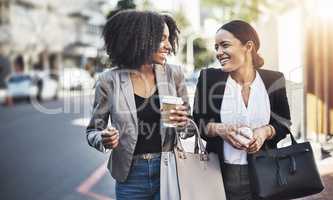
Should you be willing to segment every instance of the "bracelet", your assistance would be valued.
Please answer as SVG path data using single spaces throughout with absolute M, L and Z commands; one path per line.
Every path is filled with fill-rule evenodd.
M 254 132 L 257 128 L 258 129 L 266 127 L 270 127 L 269 128 L 271 132 L 270 135 L 265 139 L 269 140 L 272 139 L 275 135 L 275 130 L 273 126 L 269 124 L 265 125 L 264 125 L 260 127 L 256 128 L 253 129 Z
M 268 126 L 270 129 L 271 133 L 267 139 L 269 140 L 273 138 L 275 135 L 275 130 L 273 126 L 269 124 L 265 126 Z

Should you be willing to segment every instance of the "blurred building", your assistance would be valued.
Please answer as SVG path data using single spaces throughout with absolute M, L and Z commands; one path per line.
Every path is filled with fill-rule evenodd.
M 260 52 L 264 57 L 266 62 L 265 67 L 271 69 L 283 72 L 287 80 L 287 92 L 290 105 L 293 125 L 293 131 L 295 134 L 299 133 L 302 138 L 312 141 L 320 147 L 323 157 L 326 151 L 333 151 L 333 91 L 330 82 L 333 77 L 333 64 L 332 60 L 333 44 L 331 37 L 333 33 L 333 15 L 331 10 L 333 2 L 329 0 L 309 0 L 299 4 L 295 5 L 278 15 L 267 14 L 259 19 L 256 26 L 262 40 L 262 47 Z
M 10 55 L 23 54 L 28 61 L 32 63 L 37 61 L 41 52 L 46 52 L 47 55 L 54 55 L 76 67 L 80 67 L 87 57 L 96 57 L 99 49 L 103 48 L 100 35 L 102 26 L 106 22 L 100 6 L 104 1 L 70 0 L 72 1 L 58 0 L 0 0 L 0 43 L 8 43 L 10 47 Z M 47 59 L 42 62 L 46 68 L 50 67 Z

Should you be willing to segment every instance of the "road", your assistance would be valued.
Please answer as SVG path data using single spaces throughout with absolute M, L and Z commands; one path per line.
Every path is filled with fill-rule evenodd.
M 83 97 L 74 97 L 63 100 L 43 103 L 40 107 L 34 106 L 30 104 L 22 104 L 9 108 L 0 107 L 0 133 L 1 137 L 0 144 L 0 158 L 1 162 L 0 167 L 0 194 L 2 200 L 79 200 L 102 199 L 109 200 L 114 198 L 114 181 L 111 176 L 107 171 L 105 165 L 108 155 L 101 153 L 94 149 L 88 146 L 85 136 L 85 127 L 91 106 L 91 97 L 85 96 Z M 44 112 L 52 110 L 58 109 L 62 110 L 56 114 L 49 114 Z M 40 108 L 44 108 L 42 112 Z

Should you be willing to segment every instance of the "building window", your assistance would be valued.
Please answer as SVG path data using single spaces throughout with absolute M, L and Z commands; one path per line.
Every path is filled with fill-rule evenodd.
M 9 9 L 10 0 L 0 0 L 0 25 L 5 25 L 9 24 L 9 18 L 10 14 Z
M 87 25 L 87 31 L 89 34 L 98 35 L 101 33 L 100 27 L 95 25 Z

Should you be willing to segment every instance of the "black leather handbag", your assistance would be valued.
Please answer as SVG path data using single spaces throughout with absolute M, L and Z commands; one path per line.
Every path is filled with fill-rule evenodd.
M 324 188 L 316 165 L 311 146 L 309 142 L 297 143 L 292 134 L 290 132 L 292 143 L 290 146 L 274 149 L 269 149 L 266 147 L 254 154 L 249 154 L 248 157 L 249 175 L 251 184 L 251 188 L 256 199 L 283 200 L 298 198 L 314 194 L 321 192 Z

